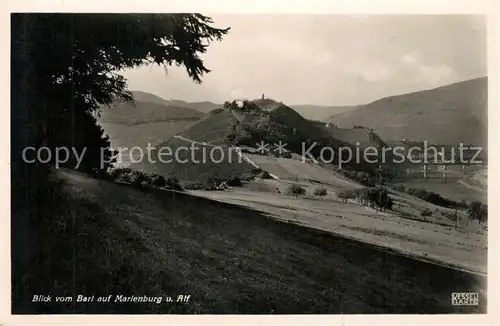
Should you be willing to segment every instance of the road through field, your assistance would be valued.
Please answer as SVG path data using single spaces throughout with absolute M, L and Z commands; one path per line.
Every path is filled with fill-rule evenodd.
M 185 138 L 185 137 L 178 135 L 176 135 L 172 137 L 178 139 L 188 142 L 192 144 L 197 144 L 202 146 L 217 147 L 221 147 L 216 145 L 215 145 L 204 142 L 200 142 Z M 259 166 L 246 155 L 242 153 L 240 149 L 237 147 L 230 147 L 230 148 L 235 150 L 239 156 L 247 162 L 252 165 L 256 168 L 260 168 Z M 270 173 L 270 174 L 273 179 L 277 179 L 279 178 L 275 175 Z

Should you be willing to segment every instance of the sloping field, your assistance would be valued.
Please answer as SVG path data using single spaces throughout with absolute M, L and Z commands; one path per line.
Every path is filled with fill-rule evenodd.
M 185 130 L 195 123 L 197 121 L 185 120 L 178 120 L 176 121 L 165 121 L 153 122 L 135 125 L 130 125 L 114 123 L 109 123 L 101 122 L 100 124 L 110 137 L 111 144 L 112 148 L 125 147 L 131 148 L 137 146 L 145 150 L 149 142 L 153 147 L 160 143 Z
M 313 180 L 344 189 L 354 189 L 361 188 L 361 186 L 342 177 L 334 174 L 333 172 L 317 164 L 309 163 L 304 163 L 300 160 L 294 159 L 279 158 L 272 156 L 267 156 L 256 154 L 244 154 L 262 169 L 276 176 L 280 179 L 287 180 L 296 180 L 297 178 L 301 180 Z
M 57 203 L 48 204 L 29 214 L 39 214 L 46 222 L 37 232 L 39 252 L 25 270 L 13 275 L 23 275 L 22 280 L 14 280 L 13 312 L 18 313 L 172 313 L 176 314 L 195 313 L 237 314 L 244 313 L 268 314 L 299 313 L 476 313 L 486 311 L 485 278 L 480 276 L 401 256 L 394 251 L 378 248 L 320 231 L 272 219 L 254 210 L 175 192 L 143 190 L 92 179 L 72 172 L 62 172 L 64 195 L 59 194 Z M 111 294 L 159 296 L 191 295 L 189 302 L 135 303 L 112 302 L 31 303 L 32 293 L 50 293 L 54 296 L 107 296 Z M 451 306 L 449 297 L 451 292 L 479 292 L 479 306 Z
M 210 144 L 222 145 L 232 126 L 238 122 L 237 118 L 229 111 L 222 109 L 217 109 L 209 113 L 201 120 L 182 133 L 180 134 L 184 137 L 193 141 L 206 142 Z
M 168 141 L 157 145 L 158 150 L 162 147 L 165 154 L 166 149 L 170 150 L 171 155 L 160 158 L 157 154 L 153 154 L 154 161 L 144 160 L 140 163 L 132 164 L 131 168 L 150 173 L 157 173 L 166 177 L 173 176 L 182 181 L 201 182 L 205 182 L 209 177 L 230 178 L 228 177 L 240 176 L 251 171 L 255 167 L 242 158 L 235 149 L 223 146 L 217 146 L 188 141 L 184 139 L 174 137 Z M 190 149 L 193 145 L 196 149 Z
M 323 187 L 333 194 L 333 199 L 338 191 L 359 189 L 363 186 L 340 175 L 319 164 L 309 163 L 304 163 L 300 160 L 295 159 L 277 158 L 272 156 L 268 156 L 255 154 L 246 154 L 247 157 L 260 168 L 269 172 L 277 177 L 279 182 L 275 181 L 269 188 L 274 192 L 278 186 L 281 192 L 285 192 L 290 182 L 299 183 L 308 190 L 308 194 L 312 194 L 315 188 Z M 396 215 L 415 220 L 426 221 L 432 223 L 438 223 L 449 226 L 454 226 L 454 223 L 447 218 L 443 213 L 454 213 L 455 210 L 435 205 L 413 196 L 393 190 L 389 190 L 395 202 L 393 210 Z M 456 184 L 435 184 L 440 187 L 435 189 L 439 194 L 446 186 L 448 190 L 456 188 Z M 412 187 L 427 189 L 432 190 L 431 183 L 422 183 L 420 188 L 419 184 L 414 182 L 409 184 Z M 419 214 L 426 209 L 432 210 L 435 213 L 430 217 L 423 217 Z M 465 224 L 467 219 L 465 212 L 459 211 L 460 225 Z M 249 184 L 246 189 L 255 189 L 260 191 L 266 187 L 259 187 Z M 464 185 L 462 188 L 468 189 Z
M 433 261 L 458 268 L 486 274 L 487 268 L 487 235 L 483 232 L 479 233 L 473 228 L 462 228 L 455 230 L 452 223 L 441 218 L 436 218 L 432 221 L 419 220 L 420 216 L 402 216 L 397 212 L 378 212 L 368 207 L 360 205 L 352 201 L 346 204 L 336 198 L 334 187 L 325 186 L 328 190 L 329 194 L 322 200 L 313 197 L 312 193 L 317 185 L 302 181 L 298 183 L 306 189 L 307 195 L 300 198 L 294 198 L 290 195 L 285 194 L 287 187 L 293 182 L 277 180 L 266 180 L 261 182 L 269 184 L 269 190 L 278 187 L 283 194 L 270 193 L 264 186 L 256 187 L 252 185 L 241 188 L 236 188 L 226 192 L 216 192 L 194 191 L 196 195 L 247 207 L 258 210 L 277 219 L 296 223 L 306 226 L 327 231 L 368 243 L 392 249 L 405 254 L 421 259 Z M 402 197 L 394 196 L 397 205 L 408 205 L 412 207 L 419 204 L 409 196 Z M 437 207 L 431 204 L 424 202 L 422 207 Z M 397 209 L 404 210 L 403 206 Z

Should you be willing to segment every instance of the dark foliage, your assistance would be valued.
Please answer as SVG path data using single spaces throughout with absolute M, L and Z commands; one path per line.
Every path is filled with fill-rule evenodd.
M 241 187 L 242 185 L 241 179 L 239 177 L 235 176 L 233 177 L 232 177 L 227 180 L 227 184 L 228 186 L 237 187 Z
M 95 123 L 101 106 L 113 104 L 116 100 L 132 101 L 132 97 L 124 77 L 118 74 L 120 70 L 149 64 L 185 66 L 189 76 L 196 82 L 201 82 L 201 77 L 209 72 L 200 57 L 212 41 L 219 40 L 227 33 L 228 29 L 218 29 L 211 26 L 211 18 L 197 14 L 14 14 L 12 18 L 13 30 L 13 41 L 17 46 L 13 50 L 13 77 L 23 81 L 21 92 L 25 99 L 23 108 L 12 108 L 23 113 L 23 123 L 31 134 L 24 145 L 37 147 L 46 146 L 51 149 L 62 147 L 81 149 L 87 148 L 80 170 L 93 173 L 107 169 L 112 162 L 113 151 L 109 150 L 109 139 Z M 75 168 L 75 162 L 70 159 L 64 166 Z M 100 157 L 103 148 L 104 158 Z M 49 163 L 55 163 L 53 158 Z
M 469 220 L 477 220 L 481 223 L 483 223 L 488 220 L 487 219 L 488 215 L 488 210 L 487 205 L 480 203 L 482 202 L 476 201 L 472 201 L 474 202 L 471 202 L 467 210 L 468 210 L 469 216 Z
M 320 197 L 321 200 L 322 198 L 322 197 L 327 195 L 327 189 L 322 187 L 315 189 L 313 194 Z
M 296 184 L 291 184 L 293 185 L 290 185 L 287 191 L 288 193 L 294 195 L 292 196 L 297 197 L 301 195 L 304 195 L 306 192 L 304 188 Z
M 394 204 L 393 199 L 389 195 L 387 191 L 384 187 L 372 187 L 360 189 L 355 191 L 356 197 L 358 198 L 358 202 L 364 205 L 369 205 L 373 208 L 379 208 L 383 210 L 391 210 Z
M 432 192 L 424 189 L 412 188 L 406 187 L 402 185 L 395 185 L 391 187 L 395 190 L 407 193 L 411 195 L 439 206 L 451 208 L 467 209 L 470 206 L 464 201 L 456 201 L 442 197 L 440 194 Z

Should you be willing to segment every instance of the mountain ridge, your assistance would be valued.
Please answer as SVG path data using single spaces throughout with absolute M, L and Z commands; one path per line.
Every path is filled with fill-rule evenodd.
M 342 128 L 351 127 L 355 125 L 360 125 L 374 129 L 384 140 L 406 139 L 417 140 L 426 140 L 432 143 L 448 144 L 471 143 L 483 146 L 487 144 L 487 77 L 480 77 L 430 89 L 398 95 L 385 97 L 340 114 L 331 116 L 328 121 Z

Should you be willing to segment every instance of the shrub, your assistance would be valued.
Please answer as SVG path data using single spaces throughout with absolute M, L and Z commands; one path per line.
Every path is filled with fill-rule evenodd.
M 132 171 L 129 175 L 129 181 L 134 187 L 138 187 L 142 186 L 144 181 L 147 181 L 147 178 L 145 174 L 139 171 L 133 170 Z
M 223 181 L 219 176 L 209 176 L 206 183 L 207 183 L 207 185 L 215 187 L 219 186 Z
M 320 197 L 321 200 L 322 198 L 322 197 L 327 195 L 327 191 L 326 188 L 320 187 L 315 189 L 313 194 Z
M 262 179 L 272 179 L 272 176 L 266 171 L 262 171 L 259 176 Z
M 395 191 L 405 192 L 407 191 L 406 187 L 403 185 L 395 185 L 391 187 L 393 188 L 391 189 L 397 190 Z
M 180 184 L 178 179 L 174 177 L 171 177 L 166 180 L 166 187 L 167 187 L 174 190 L 183 190 L 182 186 Z
M 470 206 L 469 205 L 465 200 L 463 200 L 458 203 L 458 207 L 465 209 L 466 209 Z
M 292 196 L 297 197 L 301 195 L 304 195 L 306 192 L 304 188 L 296 184 L 291 184 L 288 189 L 288 193 L 294 195 Z
M 129 174 L 133 172 L 132 171 L 130 168 L 114 168 L 116 169 L 111 169 L 108 173 L 111 179 L 113 180 L 124 181 L 129 182 Z
M 257 175 L 261 173 L 262 171 L 263 173 L 263 170 L 259 168 L 253 168 L 250 173 L 254 175 Z
M 348 199 L 352 199 L 356 198 L 356 195 L 354 191 L 350 190 L 344 190 L 337 193 L 337 196 L 340 200 L 341 198 L 343 202 L 347 203 Z
M 242 186 L 242 183 L 240 178 L 236 176 L 233 177 L 228 179 L 227 181 L 227 185 L 230 186 L 234 187 L 238 187 Z
M 392 199 L 389 195 L 386 189 L 382 187 L 371 187 L 367 188 L 364 188 L 356 191 L 355 193 L 358 199 L 358 203 L 365 205 L 369 203 L 372 208 L 380 208 L 383 210 L 389 209 L 390 211 L 392 208 L 394 203 Z
M 185 183 L 183 186 L 184 189 L 189 190 L 203 190 L 205 187 L 205 185 L 199 182 L 191 182 L 189 183 Z
M 467 210 L 469 215 L 469 221 L 472 220 L 477 220 L 481 223 L 487 220 L 487 213 L 488 215 L 487 209 L 487 205 L 480 203 L 482 202 L 476 201 L 472 201 L 474 202 L 471 202 Z
M 148 176 L 149 178 L 149 184 L 155 187 L 165 187 L 167 183 L 164 177 L 158 174 L 153 173 Z
M 462 208 L 464 209 L 468 207 L 467 203 L 464 201 L 459 202 L 452 200 L 444 198 L 441 195 L 424 189 L 406 188 L 405 192 L 421 199 L 440 206 L 451 208 Z
M 424 217 L 429 217 L 433 215 L 432 211 L 428 208 L 426 208 L 426 209 L 420 212 L 420 215 Z
M 356 179 L 359 180 L 363 180 L 369 177 L 369 175 L 365 172 L 358 172 L 356 176 Z

